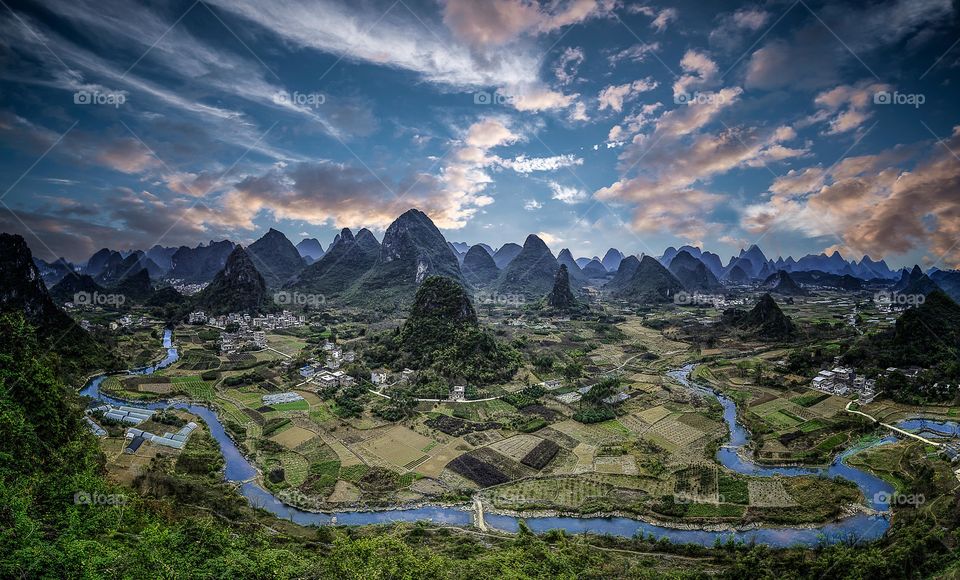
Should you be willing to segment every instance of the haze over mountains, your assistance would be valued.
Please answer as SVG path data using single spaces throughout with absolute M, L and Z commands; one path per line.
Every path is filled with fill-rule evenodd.
M 717 254 L 692 246 L 668 247 L 660 257 L 629 255 L 610 247 L 601 258 L 576 257 L 565 247 L 556 256 L 540 237 L 531 233 L 522 244 L 508 243 L 496 249 L 486 244 L 450 243 L 426 214 L 412 209 L 397 218 L 385 231 L 382 243 L 366 228 L 355 234 L 345 227 L 325 250 L 319 240 L 306 238 L 295 245 L 281 232 L 273 228 L 243 250 L 243 255 L 262 278 L 266 289 L 310 292 L 340 299 L 343 303 L 393 308 L 407 305 L 426 276 L 439 275 L 457 280 L 468 287 L 539 300 L 552 291 L 560 265 L 565 266 L 570 287 L 577 293 L 585 286 L 601 287 L 612 298 L 657 302 L 667 301 L 678 292 L 717 292 L 732 284 L 754 284 L 780 295 L 803 295 L 805 286 L 822 286 L 854 291 L 871 284 L 891 285 L 894 290 L 925 293 L 941 287 L 955 297 L 960 290 L 960 274 L 951 271 L 891 270 L 884 260 L 846 260 L 838 253 L 771 259 L 755 244 L 724 261 Z M 170 282 L 208 284 L 227 268 L 229 256 L 238 261 L 235 242 L 223 239 L 192 247 L 168 248 L 156 245 L 148 250 L 123 253 L 105 248 L 98 251 L 83 265 L 74 265 L 62 259 L 49 263 L 35 258 L 35 265 L 52 295 L 62 300 L 76 292 L 123 287 L 143 297 Z

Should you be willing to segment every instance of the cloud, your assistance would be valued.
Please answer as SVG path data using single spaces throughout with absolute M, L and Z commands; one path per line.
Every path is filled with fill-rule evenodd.
M 229 54 L 215 51 L 175 28 L 166 36 L 162 35 L 170 26 L 143 7 L 131 9 L 131 3 L 114 3 L 81 9 L 86 5 L 57 3 L 53 5 L 89 35 L 86 44 L 96 47 L 107 37 L 112 41 L 104 50 L 142 55 L 156 38 L 162 39 L 144 58 L 137 68 L 127 71 L 92 51 L 37 23 L 28 15 L 0 19 L 0 45 L 9 60 L 4 80 L 74 93 L 126 94 L 123 110 L 139 112 L 142 119 L 162 120 L 169 116 L 185 114 L 191 117 L 191 128 L 209 140 L 259 152 L 277 159 L 297 159 L 296 155 L 271 146 L 261 139 L 263 132 L 245 114 L 229 106 L 208 104 L 198 93 L 218 92 L 275 108 L 272 98 L 281 88 L 263 81 L 261 65 L 252 65 Z M 313 109 L 287 107 L 288 112 L 309 118 L 325 131 L 335 134 L 339 131 Z M 161 84 L 140 77 L 137 73 L 148 65 L 162 67 L 170 80 Z M 138 24 L 130 31 L 130 24 L 117 20 L 118 15 Z M 73 98 L 67 93 L 65 102 Z
M 507 100 L 517 110 L 523 112 L 533 112 L 545 110 L 562 109 L 571 105 L 579 95 L 577 94 L 567 95 L 538 84 L 524 83 L 522 84 L 509 86 L 504 90 L 511 97 Z
M 318 50 L 352 61 L 413 72 L 428 82 L 455 90 L 473 90 L 492 87 L 502 88 L 518 111 L 533 111 L 563 108 L 570 105 L 573 99 L 550 89 L 540 80 L 541 51 L 534 44 L 519 38 L 525 34 L 538 34 L 608 13 L 608 4 L 592 0 L 573 0 L 560 4 L 552 3 L 548 10 L 532 3 L 515 0 L 496 0 L 492 2 L 449 1 L 444 3 L 444 20 L 450 31 L 439 29 L 407 10 L 383 10 L 344 1 L 328 0 L 319 3 L 306 0 L 287 0 L 282 10 L 255 0 L 210 0 L 219 8 L 258 25 L 293 46 Z M 510 50 L 503 50 L 497 45 L 511 41 Z
M 678 11 L 674 8 L 667 8 L 658 10 L 650 6 L 642 5 L 628 5 L 627 10 L 629 12 L 642 14 L 653 19 L 649 25 L 658 32 L 662 32 L 666 30 L 667 26 L 670 22 L 676 21 L 679 15 Z
M 128 136 L 116 136 L 109 133 L 98 135 L 76 129 L 62 133 L 34 123 L 22 117 L 6 112 L 0 111 L 0 135 L 11 141 L 15 141 L 25 150 L 34 152 L 38 155 L 49 149 L 54 156 L 66 160 L 79 167 L 100 166 L 125 174 L 140 174 L 148 170 L 160 167 L 161 163 L 137 140 Z
M 662 32 L 666 29 L 668 24 L 673 21 L 676 21 L 678 17 L 678 11 L 672 8 L 668 8 L 660 11 L 651 23 L 651 27 L 655 29 L 658 32 Z
M 677 189 L 666 195 L 654 187 L 648 189 L 646 185 L 655 185 L 648 181 L 637 179 L 625 179 L 595 192 L 594 196 L 601 201 L 629 202 L 634 209 L 628 225 L 636 232 L 663 232 L 690 239 L 700 239 L 704 237 L 707 229 L 706 221 L 702 217 L 712 211 L 721 200 L 721 196 L 696 189 Z
M 741 224 L 750 231 L 759 232 L 776 227 L 813 236 L 838 237 L 851 252 L 880 257 L 920 250 L 931 252 L 932 262 L 941 259 L 951 267 L 960 266 L 960 249 L 956 246 L 960 235 L 960 199 L 956 194 L 960 185 L 960 164 L 950 150 L 960 150 L 960 126 L 943 142 L 930 142 L 895 147 L 876 154 L 847 159 L 823 176 L 819 169 L 809 169 L 792 177 L 816 177 L 801 184 L 799 178 L 787 183 L 775 181 L 770 200 L 750 206 L 743 212 Z M 903 164 L 915 162 L 911 169 L 904 169 Z
M 648 43 L 639 43 L 608 56 L 608 60 L 612 66 L 624 61 L 628 61 L 636 63 L 644 62 L 648 56 L 656 52 L 660 49 L 660 42 L 652 42 Z
M 817 112 L 807 120 L 808 123 L 826 121 L 828 126 L 824 132 L 829 135 L 833 135 L 852 131 L 860 128 L 873 115 L 871 110 L 876 93 L 892 91 L 891 85 L 874 82 L 868 80 L 852 85 L 841 85 L 817 95 L 814 101 L 818 108 Z
M 673 85 L 673 92 L 675 97 L 684 96 L 689 96 L 693 89 L 710 87 L 715 85 L 718 81 L 718 65 L 705 53 L 694 50 L 688 50 L 683 57 L 680 64 L 685 74 L 678 78 Z
M 540 171 L 555 171 L 561 168 L 580 165 L 583 165 L 583 159 L 570 154 L 539 158 L 529 158 L 523 155 L 518 156 L 513 159 L 506 159 L 498 161 L 500 165 L 522 174 L 527 174 Z
M 784 196 L 790 196 L 797 195 L 813 191 L 819 189 L 823 184 L 826 174 L 823 168 L 817 167 L 810 167 L 801 171 L 795 170 L 790 170 L 784 175 L 775 179 L 773 183 L 770 187 L 770 191 L 774 194 Z
M 536 234 L 543 242 L 549 246 L 561 243 L 564 240 L 552 234 L 547 232 L 541 231 Z
M 470 126 L 465 137 L 465 143 L 470 147 L 481 149 L 487 149 L 504 144 L 514 143 L 519 137 L 510 130 L 503 121 L 493 118 L 486 118 Z
M 584 60 L 584 53 L 581 48 L 567 47 L 564 51 L 557 63 L 554 69 L 554 73 L 557 80 L 561 85 L 569 84 L 576 80 L 577 73 L 580 66 Z
M 710 33 L 709 40 L 711 45 L 719 47 L 725 50 L 731 50 L 740 45 L 746 33 L 756 33 L 770 21 L 772 14 L 764 9 L 757 7 L 743 7 L 731 13 L 725 14 L 718 17 L 718 26 Z
M 637 232 L 663 232 L 690 240 L 702 240 L 710 233 L 719 233 L 718 225 L 711 222 L 711 215 L 724 200 L 724 196 L 711 192 L 707 188 L 713 179 L 737 169 L 749 169 L 807 155 L 807 148 L 789 145 L 798 136 L 790 126 L 761 127 L 722 124 L 722 129 L 712 132 L 706 131 L 723 113 L 738 102 L 743 90 L 739 87 L 726 87 L 714 92 L 700 91 L 698 99 L 687 100 L 685 104 L 663 112 L 661 102 L 646 105 L 612 129 L 608 135 L 608 147 L 624 144 L 619 159 L 620 179 L 593 192 L 594 199 L 626 206 L 632 211 L 630 227 Z M 673 91 L 716 83 L 716 64 L 703 53 L 688 50 L 680 64 L 688 74 L 678 80 Z
M 609 13 L 612 3 L 593 0 L 570 0 L 563 2 L 540 3 L 523 0 L 489 0 L 482 2 L 470 0 L 443 0 L 443 21 L 458 37 L 474 45 L 482 46 L 507 44 L 524 34 L 536 34 L 545 33 Z
M 588 197 L 587 193 L 575 187 L 565 186 L 552 180 L 549 184 L 552 191 L 552 199 L 560 201 L 563 203 L 570 205 L 585 201 Z
M 827 4 L 817 8 L 817 16 L 806 13 L 804 22 L 787 37 L 770 40 L 751 55 L 746 67 L 746 84 L 747 88 L 776 89 L 790 87 L 815 89 L 838 83 L 844 66 L 863 67 L 862 60 L 867 58 L 870 52 L 882 47 L 899 46 L 905 42 L 904 50 L 913 49 L 930 37 L 949 28 L 954 16 L 950 0 L 888 0 L 860 5 L 840 4 Z
M 620 85 L 609 86 L 603 89 L 598 95 L 599 101 L 598 109 L 602 111 L 608 108 L 616 112 L 622 112 L 624 102 L 636 97 L 639 93 L 646 92 L 655 89 L 659 84 L 650 77 Z
M 535 199 L 529 199 L 524 201 L 524 209 L 528 211 L 532 211 L 540 209 L 543 207 L 542 203 Z
M 569 117 L 571 121 L 580 121 L 585 122 L 591 120 L 587 113 L 586 104 L 582 102 L 578 101 L 574 105 Z

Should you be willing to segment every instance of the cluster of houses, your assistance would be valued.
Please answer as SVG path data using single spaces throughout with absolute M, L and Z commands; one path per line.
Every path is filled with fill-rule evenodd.
M 109 322 L 106 326 L 112 331 L 116 331 L 128 329 L 137 329 L 150 327 L 152 323 L 150 319 L 146 317 L 133 315 L 125 315 L 113 321 Z M 104 325 L 95 324 L 85 318 L 79 321 L 80 327 L 89 332 Z
M 265 331 L 303 326 L 306 322 L 306 317 L 284 310 L 278 314 L 269 313 L 265 315 L 253 316 L 249 314 L 235 313 L 217 316 L 208 316 L 202 311 L 190 312 L 188 319 L 189 324 L 205 324 L 222 329 L 231 324 L 236 324 L 241 328 L 256 328 Z
M 187 296 L 195 294 L 204 289 L 208 284 L 207 282 L 201 283 L 187 283 L 180 279 L 171 279 L 169 281 L 172 287 L 177 290 L 181 294 Z
M 266 331 L 303 326 L 307 319 L 302 315 L 297 315 L 285 310 L 279 314 L 269 314 L 261 316 L 252 316 L 248 314 L 232 313 L 225 315 L 208 317 L 204 311 L 194 311 L 189 314 L 188 319 L 189 324 L 205 324 L 222 330 L 220 338 L 220 348 L 221 354 L 231 354 L 243 351 L 267 349 Z M 236 325 L 236 332 L 226 332 L 225 329 L 231 325 Z
M 248 314 L 234 313 L 218 316 L 208 316 L 204 311 L 196 311 L 189 313 L 188 322 L 196 325 L 205 324 L 222 330 L 220 338 L 220 348 L 221 354 L 231 354 L 244 351 L 267 349 L 266 331 L 303 326 L 307 319 L 302 315 L 296 315 L 284 309 L 280 314 L 268 314 L 260 316 L 252 316 Z M 236 325 L 237 331 L 226 333 L 225 329 L 231 325 Z
M 329 341 L 325 341 L 322 347 L 326 355 L 326 368 L 333 370 L 339 369 L 342 364 L 355 362 L 356 358 L 356 353 L 351 350 L 344 351 L 342 348 Z
M 308 383 L 314 385 L 319 389 L 324 389 L 336 387 L 349 387 L 355 384 L 355 379 L 342 371 L 321 367 L 315 364 L 308 364 L 300 368 L 300 375 L 307 379 Z
M 150 321 L 146 317 L 133 315 L 125 315 L 109 323 L 109 328 L 112 332 L 120 329 L 139 328 L 150 325 Z
M 191 434 L 199 426 L 194 422 L 189 422 L 175 433 L 170 432 L 166 432 L 162 435 L 157 435 L 135 428 L 127 429 L 126 438 L 130 440 L 124 452 L 131 454 L 135 453 L 141 446 L 144 442 L 149 441 L 155 444 L 178 449 L 182 449 L 186 444 Z
M 522 319 L 515 318 L 506 323 L 507 325 L 516 327 L 527 328 L 532 330 L 551 331 L 557 330 L 557 326 L 549 322 L 544 322 L 530 323 Z M 564 319 L 569 322 L 569 316 Z
M 857 395 L 861 402 L 868 403 L 876 396 L 876 381 L 856 374 L 853 368 L 846 367 L 836 367 L 831 370 L 821 370 L 811 383 L 812 388 L 823 392 L 846 397 Z
M 390 375 L 388 371 L 384 369 L 379 369 L 371 372 L 370 382 L 376 386 L 380 386 L 387 385 L 390 381 Z M 402 383 L 409 383 L 415 378 L 416 372 L 408 368 L 406 368 L 401 371 L 399 378 L 397 380 Z
M 221 354 L 231 354 L 247 350 L 262 350 L 267 347 L 266 332 L 261 330 L 242 329 L 235 332 L 222 332 L 220 336 L 220 348 Z

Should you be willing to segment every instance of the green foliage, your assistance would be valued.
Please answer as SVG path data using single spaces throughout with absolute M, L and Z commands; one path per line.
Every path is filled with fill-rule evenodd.
M 595 406 L 599 406 L 603 405 L 603 400 L 616 393 L 620 386 L 620 379 L 617 377 L 604 377 L 593 386 L 588 392 L 583 395 L 582 399 L 583 403 Z
M 421 285 L 409 317 L 398 333 L 384 333 L 376 338 L 373 346 L 364 355 L 372 366 L 407 367 L 422 371 L 432 371 L 447 380 L 482 385 L 509 380 L 520 366 L 521 356 L 513 347 L 501 343 L 479 325 L 475 312 L 462 286 L 454 280 L 437 276 L 428 278 Z
M 292 422 L 289 418 L 280 418 L 276 417 L 268 420 L 264 425 L 262 429 L 262 437 L 268 437 L 275 433 Z
M 616 418 L 615 412 L 611 409 L 606 407 L 591 407 L 580 410 L 573 415 L 573 419 L 582 423 L 588 424 L 593 423 L 597 423 Z
M 898 319 L 894 329 L 865 337 L 844 356 L 844 361 L 857 366 L 870 366 L 876 368 L 918 366 L 931 369 L 916 381 L 908 381 L 896 376 L 890 376 L 884 385 L 878 384 L 896 400 L 907 403 L 920 404 L 952 400 L 958 396 L 956 385 L 960 377 L 960 306 L 941 291 L 934 291 L 927 296 L 923 304 L 905 311 Z M 952 383 L 954 388 L 932 388 L 933 382 Z
M 502 397 L 501 400 L 517 408 L 522 408 L 537 403 L 546 392 L 542 386 L 534 385 L 515 393 L 510 393 Z
M 532 362 L 535 368 L 538 373 L 548 373 L 553 369 L 555 362 L 555 358 L 549 354 L 538 354 L 533 357 Z

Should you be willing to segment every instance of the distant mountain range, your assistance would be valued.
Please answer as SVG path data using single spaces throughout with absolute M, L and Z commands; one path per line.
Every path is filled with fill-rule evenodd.
M 275 288 L 280 287 L 300 273 L 306 265 L 296 247 L 279 231 L 271 228 L 265 235 L 246 248 L 250 258 L 258 271 L 263 275 L 268 287 Z
M 296 249 L 301 257 L 305 258 L 309 258 L 311 262 L 315 262 L 322 258 L 325 252 L 320 242 L 315 238 L 305 238 L 296 245 Z
M 539 236 L 529 235 L 522 246 L 506 242 L 495 251 L 490 245 L 448 241 L 425 213 L 412 209 L 397 218 L 386 230 L 381 244 L 370 230 L 362 229 L 355 236 L 348 228 L 340 231 L 326 250 L 316 238 L 304 238 L 296 246 L 281 232 L 273 228 L 243 250 L 268 288 L 299 290 L 338 299 L 343 305 L 374 306 L 389 309 L 408 306 L 422 280 L 433 274 L 451 278 L 471 289 L 523 295 L 535 301 L 545 297 L 553 288 L 559 265 L 565 265 L 572 293 L 577 294 L 586 286 L 603 287 L 607 296 L 639 302 L 667 300 L 678 291 L 718 292 L 730 285 L 749 285 L 782 295 L 799 295 L 817 287 L 854 291 L 870 287 L 926 294 L 940 287 L 955 298 L 960 297 L 960 272 L 933 270 L 892 271 L 883 260 L 875 261 L 865 256 L 858 261 L 845 259 L 838 253 L 769 259 L 756 244 L 723 262 L 718 255 L 694 246 L 668 247 L 661 257 L 626 255 L 617 248 L 609 248 L 601 258 L 577 257 L 566 247 L 555 256 Z M 172 248 L 155 245 L 146 252 L 100 249 L 81 265 L 75 265 L 61 258 L 51 263 L 38 259 L 33 262 L 48 289 L 71 277 L 53 294 L 62 301 L 80 288 L 114 288 L 123 282 L 132 293 L 150 295 L 146 288 L 163 288 L 169 279 L 193 283 L 210 283 L 224 268 L 237 245 L 228 239 L 189 247 Z
M 195 305 L 211 315 L 218 315 L 233 312 L 257 312 L 265 307 L 267 299 L 267 285 L 264 278 L 255 266 L 253 261 L 247 250 L 238 245 L 234 247 L 227 259 L 223 269 L 216 274 L 212 282 L 195 296 Z
M 522 295 L 529 299 L 537 300 L 550 292 L 554 284 L 556 273 L 560 266 L 556 258 L 545 243 L 536 235 L 530 234 L 526 239 L 522 248 L 515 258 L 508 263 L 501 273 L 497 282 L 497 291 L 502 295 L 515 294 Z

